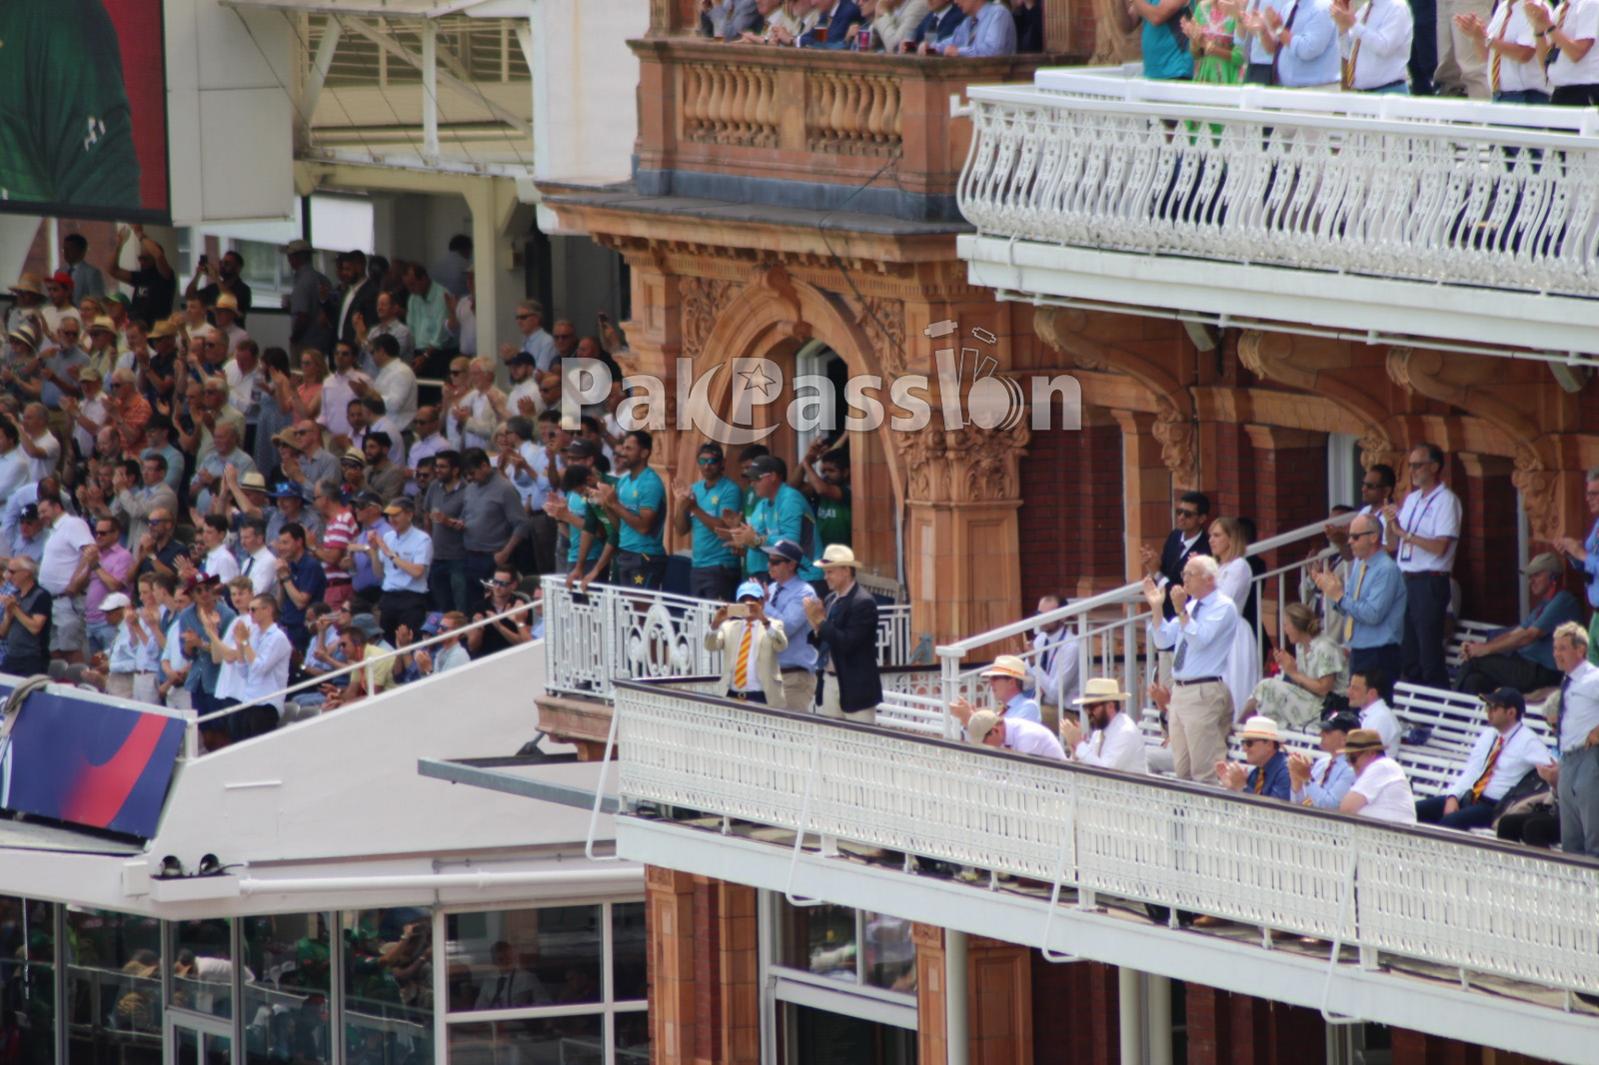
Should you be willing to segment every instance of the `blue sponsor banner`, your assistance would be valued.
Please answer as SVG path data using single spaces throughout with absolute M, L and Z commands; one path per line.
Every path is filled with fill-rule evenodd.
M 182 719 L 83 697 L 40 691 L 28 697 L 11 731 L 3 800 L 4 808 L 61 821 L 146 838 L 155 835 L 186 727 Z M 0 683 L 0 700 L 9 695 L 12 685 Z

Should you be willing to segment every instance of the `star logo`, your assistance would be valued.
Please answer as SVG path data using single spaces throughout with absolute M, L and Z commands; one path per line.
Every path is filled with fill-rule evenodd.
M 777 380 L 767 375 L 763 367 L 757 365 L 754 369 L 740 371 L 739 375 L 747 389 L 758 391 L 763 399 L 771 399 L 771 389 L 777 385 Z

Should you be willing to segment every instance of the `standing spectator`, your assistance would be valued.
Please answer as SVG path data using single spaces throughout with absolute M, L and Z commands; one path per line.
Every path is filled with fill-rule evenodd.
M 365 545 L 371 564 L 381 583 L 379 608 L 385 633 L 393 643 L 397 628 L 403 624 L 415 631 L 421 629 L 428 613 L 428 576 L 433 554 L 432 540 L 425 532 L 414 526 L 415 507 L 411 500 L 402 496 L 390 502 L 383 512 L 392 527 L 384 533 L 370 532 Z
M 1339 805 L 1339 812 L 1387 822 L 1412 825 L 1416 823 L 1415 799 L 1403 767 L 1386 753 L 1382 737 L 1371 729 L 1361 728 L 1348 733 L 1342 753 L 1351 761 L 1356 775 L 1355 780 Z
M 545 512 L 554 520 L 563 524 L 567 543 L 566 564 L 569 570 L 566 583 L 568 589 L 576 585 L 580 594 L 586 593 L 588 584 L 608 573 L 616 550 L 617 533 L 616 524 L 601 508 L 588 502 L 597 481 L 595 472 L 587 465 L 573 463 L 563 472 L 561 486 L 564 494 L 552 494 L 546 501 Z
M 1555 660 L 1565 676 L 1561 683 L 1557 731 L 1559 752 L 1558 797 L 1562 850 L 1569 855 L 1599 855 L 1599 667 L 1588 661 L 1589 650 L 1586 632 L 1574 621 L 1556 629 L 1554 641 Z
M 86 641 L 84 596 L 92 567 L 98 558 L 93 531 L 84 520 L 67 512 L 60 496 L 59 483 L 52 477 L 40 482 L 37 504 L 41 518 L 49 531 L 38 573 L 38 581 L 52 597 L 51 652 L 70 663 L 81 662 Z
M 1108 678 L 1089 678 L 1084 695 L 1071 704 L 1087 714 L 1090 731 L 1085 735 L 1076 714 L 1062 714 L 1060 732 L 1067 757 L 1083 764 L 1140 774 L 1148 773 L 1146 744 L 1136 722 L 1122 709 L 1131 696 L 1122 690 L 1118 681 Z
M 408 465 L 414 472 L 426 468 L 431 478 L 434 457 L 451 447 L 440 431 L 442 420 L 438 407 L 430 405 L 419 407 L 412 425 L 414 440 L 408 452 Z
M 389 433 L 381 431 L 370 431 L 362 439 L 362 453 L 366 466 L 365 480 L 368 487 L 385 502 L 402 495 L 407 478 L 405 469 L 395 464 L 391 458 L 392 441 Z
M 763 455 L 750 462 L 746 468 L 750 481 L 749 492 L 756 502 L 746 524 L 733 531 L 733 543 L 756 549 L 783 539 L 795 541 L 805 550 L 807 560 L 799 575 L 804 579 L 817 582 L 822 574 L 810 560 L 817 555 L 816 519 L 809 503 L 799 491 L 786 483 L 786 466 L 778 456 Z
M 507 369 L 512 387 L 507 396 L 507 410 L 526 417 L 537 417 L 543 410 L 540 394 L 540 384 L 533 356 L 526 352 L 516 352 L 507 363 Z
M 1391 757 L 1397 757 L 1404 733 L 1398 719 L 1386 703 L 1385 696 L 1390 678 L 1379 669 L 1352 670 L 1348 692 L 1349 708 L 1359 716 L 1361 728 L 1373 731 L 1381 737 L 1385 748 Z
M 1350 0 L 1334 0 L 1330 13 L 1340 32 L 1340 49 L 1345 61 L 1343 86 L 1354 91 L 1410 95 L 1412 87 L 1407 75 L 1414 80 L 1417 94 L 1430 96 L 1430 77 L 1434 64 L 1430 57 L 1435 48 L 1430 38 L 1433 29 L 1431 22 L 1424 26 L 1414 24 L 1410 5 L 1404 0 L 1369 0 L 1357 17 Z M 1418 0 L 1418 5 L 1430 14 L 1435 0 Z M 1426 43 L 1412 54 L 1412 41 L 1418 38 Z M 1417 67 L 1423 65 L 1427 73 L 1420 74 Z
M 253 305 L 253 290 L 241 278 L 244 263 L 242 255 L 235 249 L 223 253 L 217 262 L 211 262 L 207 256 L 201 256 L 194 276 L 185 289 L 185 298 L 198 297 L 206 307 L 217 307 L 223 296 L 230 296 L 234 301 L 241 324 L 247 317 Z
M 429 588 L 435 608 L 444 611 L 463 611 L 473 598 L 469 593 L 465 561 L 464 530 L 465 484 L 461 476 L 460 453 L 447 449 L 435 454 L 432 460 L 434 471 L 433 479 L 422 499 L 423 522 L 433 541 L 433 558 L 428 577 Z
M 88 245 L 87 239 L 81 233 L 70 233 L 62 238 L 62 258 L 65 269 L 71 279 L 74 293 L 80 298 L 89 297 L 102 298 L 106 295 L 104 277 L 100 270 L 85 261 Z
M 434 375 L 446 362 L 454 345 L 445 324 L 454 303 L 454 297 L 432 279 L 424 265 L 410 262 L 404 272 L 404 284 L 409 293 L 406 312 L 406 320 L 412 334 L 424 376 Z
M 115 517 L 106 516 L 96 519 L 93 528 L 94 541 L 90 574 L 85 597 L 85 615 L 90 656 L 108 649 L 115 636 L 116 622 L 108 619 L 102 604 L 111 595 L 125 592 L 132 588 L 133 554 L 121 545 L 122 527 Z
M 767 586 L 765 614 L 782 623 L 788 642 L 777 659 L 786 708 L 798 712 L 814 712 L 816 707 L 817 667 L 819 656 L 817 644 L 809 638 L 811 631 L 807 602 L 818 598 L 812 585 L 798 576 L 799 567 L 804 561 L 804 554 L 799 544 L 789 540 L 780 540 L 765 549 L 768 559 L 770 580 Z
M 525 513 L 515 487 L 496 470 L 484 450 L 473 448 L 464 453 L 463 460 L 467 482 L 463 495 L 461 514 L 464 554 L 464 567 L 468 601 L 474 611 L 480 607 L 484 599 L 483 585 L 497 568 L 509 564 L 507 545 Z
M 0 499 L 8 498 L 29 480 L 30 467 L 27 455 L 19 446 L 20 427 L 14 420 L 0 418 Z
M 390 337 L 395 343 L 397 357 L 409 366 L 413 362 L 416 348 L 415 338 L 411 328 L 400 318 L 404 307 L 399 296 L 387 291 L 379 291 L 375 299 L 375 318 L 368 318 L 364 312 L 356 312 L 354 320 L 355 337 L 353 342 L 360 354 L 360 363 L 363 370 L 376 369 L 372 355 L 373 347 L 379 337 Z
M 781 675 L 778 669 L 778 653 L 787 646 L 788 639 L 781 621 L 768 619 L 764 612 L 764 591 L 758 582 L 748 581 L 737 588 L 737 617 L 728 605 L 720 606 L 712 617 L 710 629 L 704 636 L 705 650 L 722 652 L 722 691 L 730 699 L 782 706 L 786 706 Z
M 254 460 L 240 445 L 240 434 L 235 421 L 218 420 L 214 432 L 215 447 L 208 453 L 203 454 L 190 485 L 191 495 L 199 512 L 208 513 L 211 509 L 213 494 L 223 490 L 223 477 L 228 467 L 232 467 L 236 477 L 256 470 Z
M 202 719 L 202 729 L 215 733 L 219 730 L 216 721 L 207 725 L 203 719 L 226 708 L 219 700 L 217 688 L 222 660 L 214 654 L 208 628 L 220 633 L 231 627 L 237 615 L 219 594 L 219 583 L 217 578 L 196 570 L 186 578 L 184 586 L 192 603 L 178 615 L 176 625 L 184 656 L 191 663 L 184 684 L 192 705 Z
M 1378 544 L 1379 526 L 1375 517 L 1363 514 L 1355 518 L 1349 527 L 1348 541 L 1353 558 L 1347 587 L 1334 571 L 1318 567 L 1311 575 L 1325 597 L 1345 619 L 1339 641 L 1349 648 L 1351 670 L 1379 669 L 1391 676 L 1397 675 L 1403 660 L 1401 645 L 1406 609 L 1407 590 L 1395 560 Z
M 1078 639 L 1063 620 L 1040 623 L 1033 640 L 1035 655 L 1030 672 L 1041 712 L 1041 722 L 1048 727 L 1057 727 L 1065 716 L 1063 709 L 1073 704 L 1079 685 L 1079 662 Z M 1068 604 L 1064 596 L 1046 595 L 1039 600 L 1036 613 L 1040 616 L 1051 613 Z
M 674 528 L 679 536 L 692 533 L 690 593 L 694 597 L 722 602 L 730 601 L 739 582 L 739 564 L 723 537 L 738 519 L 742 509 L 742 491 L 732 479 L 724 475 L 725 457 L 721 444 L 711 441 L 700 445 L 697 455 L 700 479 L 688 485 L 674 485 L 675 508 L 673 514 Z
M 4 640 L 4 657 L 0 667 L 6 673 L 21 677 L 41 675 L 47 673 L 53 603 L 51 595 L 37 583 L 37 563 L 27 558 L 13 556 L 5 566 L 6 582 L 16 590 L 10 594 L 0 593 L 0 640 Z
M 659 476 L 649 465 L 653 442 L 651 435 L 643 430 L 633 430 L 625 436 L 617 450 L 618 467 L 622 471 L 615 485 L 602 485 L 598 490 L 598 497 L 606 511 L 620 523 L 620 548 L 615 565 L 616 582 L 624 587 L 660 589 L 664 581 L 667 560 L 661 533 L 665 518 L 666 496 L 664 484 Z
M 304 653 L 311 640 L 306 618 L 311 607 L 323 603 L 327 585 L 325 568 L 308 550 L 306 529 L 298 523 L 290 522 L 284 526 L 276 541 L 276 578 L 282 598 L 281 622 L 294 647 Z
M 1128 0 L 1126 10 L 1131 22 L 1124 27 L 1141 26 L 1141 45 L 1144 77 L 1154 80 L 1187 80 L 1192 77 L 1194 66 L 1187 40 L 1180 27 L 1179 18 L 1188 8 L 1188 0 Z
M 1149 629 L 1157 649 L 1175 651 L 1172 669 L 1173 687 L 1170 699 L 1170 740 L 1175 775 L 1180 779 L 1216 784 L 1215 765 L 1224 758 L 1233 718 L 1232 699 L 1223 679 L 1239 615 L 1233 601 L 1216 591 L 1218 564 L 1209 555 L 1192 555 L 1181 573 L 1183 582 L 1164 591 L 1147 575 L 1142 585 L 1152 613 Z M 1175 617 L 1162 618 L 1168 595 Z
M 149 511 L 146 521 L 147 530 L 136 540 L 134 550 L 137 576 L 154 573 L 163 574 L 176 579 L 179 559 L 188 556 L 188 546 L 176 539 L 175 511 L 161 507 L 155 507 Z
M 314 506 L 323 520 L 325 533 L 315 552 L 323 567 L 326 583 L 323 598 L 331 607 L 341 607 L 353 597 L 352 576 L 344 567 L 345 556 L 357 531 L 357 524 L 353 515 L 343 502 L 341 484 L 330 479 L 317 484 Z
M 1463 665 L 1454 690 L 1480 695 L 1494 689 L 1508 687 L 1524 694 L 1560 684 L 1562 673 L 1554 664 L 1551 635 L 1563 624 L 1581 619 L 1576 597 L 1560 586 L 1566 567 L 1560 556 L 1550 551 L 1534 557 L 1522 574 L 1527 577 L 1530 604 L 1529 614 L 1521 626 L 1504 631 L 1488 640 L 1465 642 L 1461 649 Z
M 1526 706 L 1521 692 L 1506 686 L 1484 697 L 1488 726 L 1479 734 L 1465 764 L 1443 794 L 1417 801 L 1416 812 L 1418 822 L 1465 830 L 1490 827 L 1501 799 L 1529 773 L 1555 761 L 1538 737 L 1522 725 Z
M 397 341 L 391 336 L 379 336 L 372 341 L 372 353 L 377 373 L 371 385 L 383 398 L 387 414 L 402 432 L 410 427 L 415 417 L 418 406 L 418 387 L 415 372 L 401 359 Z M 355 385 L 357 391 L 363 394 L 368 386 L 363 383 Z
M 1210 501 L 1204 493 L 1190 491 L 1182 494 L 1174 510 L 1175 526 L 1168 536 L 1158 557 L 1148 545 L 1140 545 L 1140 556 L 1146 572 L 1164 592 L 1163 617 L 1169 619 L 1175 616 L 1175 610 L 1171 603 L 1172 590 L 1181 584 L 1187 561 L 1194 555 L 1210 555 L 1206 530 L 1209 523 Z
M 206 574 L 216 578 L 220 585 L 226 585 L 239 575 L 239 564 L 228 544 L 229 526 L 226 518 L 215 514 L 206 514 L 196 533 L 205 552 L 200 568 Z
M 558 354 L 552 337 L 543 327 L 544 313 L 543 306 L 535 300 L 524 300 L 517 305 L 515 320 L 523 338 L 520 345 L 502 344 L 500 351 L 502 361 L 509 363 L 519 351 L 533 355 L 538 373 L 548 372 L 556 368 Z
M 1461 525 L 1462 509 L 1459 498 L 1439 480 L 1444 460 L 1443 451 L 1428 442 L 1412 448 L 1408 458 L 1412 488 L 1398 509 L 1391 504 L 1385 513 L 1387 545 L 1395 554 L 1404 579 L 1406 598 L 1403 639 L 1402 679 L 1436 688 L 1449 687 L 1444 650 L 1444 621 L 1451 597 L 1450 580 Z
M 231 356 L 235 356 L 240 345 L 251 339 L 249 335 L 239 323 L 240 309 L 237 299 L 230 294 L 225 293 L 217 298 L 212 313 L 216 327 L 225 340 L 227 353 Z
M 228 719 L 230 741 L 242 741 L 271 731 L 276 728 L 284 706 L 284 690 L 288 685 L 293 649 L 290 639 L 278 623 L 279 605 L 271 596 L 259 595 L 249 600 L 247 617 L 241 616 L 222 634 L 218 633 L 211 615 L 203 615 L 212 644 L 212 651 L 224 659 L 229 681 L 224 691 L 219 680 L 219 697 L 240 707 Z
M 1342 753 L 1348 734 L 1361 727 L 1356 715 L 1344 712 L 1323 722 L 1318 742 L 1322 753 L 1313 763 L 1308 755 L 1296 752 L 1289 755 L 1291 787 L 1290 802 L 1326 810 L 1337 810 L 1355 779 L 1354 769 Z
M 359 346 L 358 321 L 375 324 L 381 317 L 377 304 L 379 285 L 377 280 L 368 275 L 366 254 L 358 249 L 338 255 L 337 272 L 340 280 L 339 311 L 335 329 L 335 339 L 354 346 Z
M 324 311 L 323 303 L 333 290 L 331 281 L 311 266 L 313 247 L 302 238 L 288 242 L 284 250 L 292 275 L 291 292 L 287 299 L 287 307 L 290 317 L 290 335 L 291 351 L 296 353 L 305 348 L 327 351 L 334 341 L 333 330 Z
M 877 652 L 877 602 L 870 592 L 856 581 L 857 561 L 852 550 L 844 545 L 830 545 L 823 554 L 821 566 L 830 593 L 825 603 L 818 599 L 804 600 L 805 611 L 812 628 L 809 638 L 821 651 L 823 690 L 821 708 L 822 715 L 875 725 L 876 707 L 883 699 Z
M 853 546 L 853 526 L 850 458 L 847 447 L 830 448 L 827 440 L 817 440 L 811 444 L 799 465 L 792 483 L 812 501 L 817 523 L 817 533 L 823 545 L 838 543 Z
M 277 559 L 268 545 L 266 520 L 260 517 L 246 517 L 238 524 L 238 535 L 241 559 L 240 575 L 250 579 L 252 595 L 264 595 L 277 596 Z
M 154 324 L 172 315 L 177 286 L 175 274 L 160 244 L 145 235 L 142 225 L 119 228 L 114 254 L 106 272 L 116 280 L 132 286 L 133 294 L 128 313 L 133 320 Z M 118 265 L 121 252 L 130 235 L 138 238 L 137 270 L 130 272 Z
M 1241 742 L 1249 769 L 1234 763 L 1221 762 L 1214 768 L 1222 786 L 1235 791 L 1242 791 L 1287 802 L 1291 791 L 1287 754 L 1283 750 L 1276 722 L 1260 715 L 1244 720 Z
M 73 292 L 71 275 L 63 271 L 57 271 L 46 279 L 45 284 L 48 302 L 39 309 L 47 329 L 52 334 L 58 333 L 63 323 L 69 318 L 75 321 L 80 321 L 78 312 L 72 300 Z
M 955 0 L 968 19 L 955 32 L 944 49 L 945 56 L 974 57 L 989 57 L 1015 55 L 1017 51 L 1017 33 L 1016 22 L 1007 8 L 997 0 Z
M 468 293 L 468 277 L 472 270 L 473 242 L 470 236 L 463 234 L 456 234 L 449 240 L 446 253 L 433 264 L 432 273 L 434 281 L 458 299 Z
M 46 297 L 41 277 L 34 273 L 23 273 L 17 283 L 8 288 L 14 299 L 13 307 L 7 313 L 4 327 L 9 339 L 15 339 L 9 335 L 19 332 L 40 317 L 40 309 Z
M 1483 53 L 1467 26 L 1473 18 L 1480 26 L 1495 8 L 1494 0 L 1432 0 L 1437 61 L 1432 76 L 1434 93 L 1445 96 L 1463 96 L 1481 100 L 1490 100 L 1489 70 Z M 1528 45 L 1529 58 L 1533 51 L 1530 39 Z M 1510 7 L 1510 2 L 1499 6 Z
M 1558 18 L 1540 4 L 1525 4 L 1524 9 L 1534 28 L 1538 61 L 1546 66 L 1552 92 L 1550 102 L 1557 105 L 1589 107 L 1599 104 L 1599 53 L 1592 47 L 1599 36 L 1599 3 L 1594 0 L 1569 0 L 1560 7 Z
M 371 378 L 356 368 L 357 357 L 355 347 L 339 341 L 334 347 L 334 369 L 322 382 L 319 422 L 325 428 L 340 452 L 349 445 L 353 432 L 348 415 L 350 404 L 359 398 L 358 386 L 362 391 L 371 384 Z
M 1340 87 L 1340 55 L 1337 31 L 1330 14 L 1331 0 L 1288 0 L 1280 4 L 1267 0 L 1261 4 L 1255 17 L 1261 24 L 1257 37 L 1270 57 L 1266 74 L 1270 84 L 1337 92 Z M 1249 81 L 1258 80 L 1255 65 L 1255 53 L 1251 51 Z
M 122 366 L 112 371 L 108 411 L 113 425 L 119 433 L 124 450 L 135 454 L 146 438 L 148 429 L 153 417 L 153 410 L 149 402 L 138 390 L 137 377 L 132 369 Z
M 1585 499 L 1590 515 L 1596 518 L 1585 540 L 1567 537 L 1559 541 L 1561 548 L 1571 559 L 1580 564 L 1583 571 L 1588 607 L 1592 611 L 1588 631 L 1588 642 L 1590 661 L 1599 658 L 1599 467 L 1587 471 L 1585 482 Z
M 1237 605 L 1241 620 L 1233 632 L 1232 646 L 1223 673 L 1235 707 L 1241 710 L 1260 679 L 1261 669 L 1260 653 L 1255 634 L 1253 604 L 1255 589 L 1252 572 L 1246 552 L 1249 540 L 1242 522 L 1228 515 L 1217 519 L 1210 525 L 1209 540 L 1212 555 L 1220 565 L 1216 589 Z

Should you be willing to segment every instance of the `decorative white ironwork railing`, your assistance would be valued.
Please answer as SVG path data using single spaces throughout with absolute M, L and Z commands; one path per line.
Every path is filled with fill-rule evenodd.
M 721 672 L 721 653 L 705 650 L 703 638 L 720 603 L 667 593 L 592 584 L 586 594 L 568 588 L 562 576 L 545 576 L 542 587 L 546 640 L 546 688 L 552 692 L 609 699 L 614 676 L 638 679 L 714 675 Z M 913 641 L 909 603 L 879 604 L 878 660 L 885 665 L 909 663 L 918 651 Z
M 620 794 L 626 809 L 644 802 L 689 809 L 1059 884 L 1090 897 L 1095 893 L 1162 905 L 1356 946 L 1375 964 L 1377 952 L 1564 989 L 1599 992 L 1599 867 L 1587 860 L 1529 851 L 1458 833 L 1402 828 L 1201 787 L 1024 758 L 986 748 L 739 704 L 655 683 L 622 682 L 617 689 Z
M 1498 105 L 1479 102 L 1146 81 L 1134 69 L 1041 70 L 1032 87 L 974 87 L 969 93 L 974 135 L 958 189 L 960 209 L 984 236 L 1070 246 L 1552 294 L 1599 296 L 1599 122 L 1592 109 Z

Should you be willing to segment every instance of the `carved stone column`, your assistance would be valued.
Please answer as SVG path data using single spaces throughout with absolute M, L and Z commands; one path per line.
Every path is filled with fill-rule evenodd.
M 937 642 L 956 640 L 1017 619 L 1020 606 L 1018 511 L 1020 504 L 1018 460 L 1032 435 L 1025 418 L 1009 429 L 986 430 L 972 425 L 948 430 L 936 412 L 929 425 L 919 431 L 893 435 L 906 481 L 908 512 L 905 557 L 915 632 L 931 632 Z
M 661 867 L 646 867 L 646 904 L 650 953 L 650 995 L 649 1014 L 653 1052 L 659 1065 L 691 1065 L 694 1061 L 695 1029 L 695 973 L 694 876 Z

